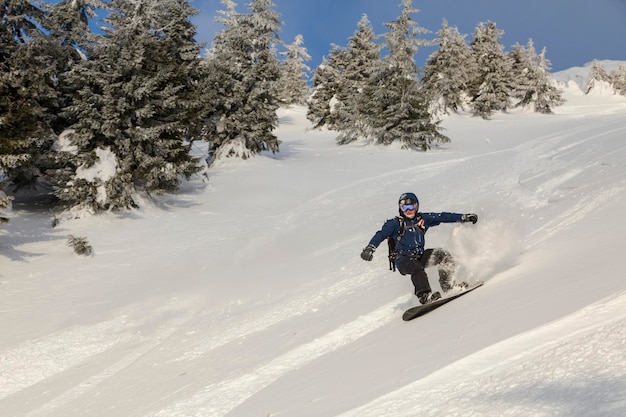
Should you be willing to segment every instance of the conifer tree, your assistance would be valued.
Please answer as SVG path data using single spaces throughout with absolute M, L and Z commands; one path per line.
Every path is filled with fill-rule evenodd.
M 512 59 L 512 73 L 515 80 L 514 89 L 512 93 L 512 97 L 517 100 L 516 106 L 521 107 L 533 107 L 535 112 L 547 114 L 552 113 L 552 107 L 557 106 L 563 103 L 561 93 L 549 75 L 550 64 L 549 60 L 545 57 L 546 49 L 544 48 L 539 56 L 536 52 L 533 41 L 530 39 L 526 47 L 516 44 L 509 55 Z
M 626 95 L 626 65 L 620 64 L 618 68 L 609 74 L 611 82 L 614 88 L 617 93 L 622 95 Z
M 380 46 L 375 43 L 376 37 L 368 17 L 364 14 L 358 24 L 358 29 L 350 39 L 344 56 L 345 60 L 343 67 L 341 81 L 336 92 L 333 113 L 334 129 L 341 132 L 336 139 L 339 144 L 345 144 L 361 138 L 369 137 L 369 127 L 365 119 L 364 109 L 368 104 L 364 99 L 363 92 L 370 78 L 378 71 L 381 64 L 380 53 Z
M 594 60 L 591 69 L 589 73 L 586 92 L 588 94 L 598 82 L 610 82 L 609 76 L 607 72 L 597 60 Z
M 253 0 L 247 5 L 251 13 L 241 14 L 235 11 L 236 4 L 230 0 L 221 0 L 228 10 L 222 12 L 221 21 L 226 28 L 216 36 L 209 62 L 211 83 L 215 88 L 218 99 L 207 126 L 210 153 L 214 153 L 215 160 L 227 157 L 239 157 L 245 159 L 264 151 L 278 152 L 280 142 L 273 133 L 278 124 L 277 110 L 280 104 L 278 83 L 280 79 L 280 66 L 274 47 L 280 40 L 277 34 L 281 24 L 278 13 L 272 9 L 274 3 L 270 0 Z
M 312 79 L 313 89 L 313 93 L 308 102 L 307 119 L 313 124 L 313 128 L 317 129 L 325 126 L 330 129 L 335 129 L 335 115 L 336 95 L 343 81 L 343 69 L 347 64 L 347 52 L 337 45 L 334 45 L 328 56 L 323 58 L 322 62 L 314 71 Z
M 429 111 L 428 103 L 420 87 L 418 79 L 418 68 L 413 58 L 420 46 L 427 43 L 417 35 L 428 31 L 418 26 L 410 16 L 419 10 L 412 8 L 412 0 L 402 0 L 402 13 L 396 20 L 385 24 L 389 31 L 383 35 L 385 46 L 388 52 L 378 70 L 370 79 L 362 95 L 367 106 L 364 111 L 371 136 L 378 142 L 384 144 L 400 141 L 403 148 L 425 150 L 429 148 L 431 143 L 438 141 L 443 142 L 450 140 L 439 131 L 438 121 L 434 121 Z
M 535 111 L 540 113 L 547 114 L 553 113 L 552 108 L 563 104 L 565 101 L 562 96 L 562 92 L 558 87 L 556 82 L 551 78 L 549 73 L 551 66 L 550 62 L 546 56 L 546 48 L 544 47 L 538 57 L 537 65 L 535 69 L 536 73 L 534 88 L 535 92 L 534 97 L 535 102 L 534 103 Z
M 512 93 L 512 97 L 517 100 L 516 106 L 521 107 L 526 107 L 532 104 L 534 92 L 532 88 L 536 72 L 535 68 L 537 64 L 537 55 L 532 40 L 529 40 L 526 48 L 518 43 L 514 45 L 513 50 L 508 54 L 512 61 L 512 74 L 515 79 L 515 87 Z
M 0 169 L 8 178 L 10 183 L 17 186 L 32 185 L 43 176 L 39 168 L 40 162 L 48 152 L 53 142 L 53 135 L 48 122 L 44 103 L 54 100 L 58 95 L 49 81 L 54 75 L 48 66 L 47 53 L 41 45 L 44 11 L 34 2 L 15 0 L 6 0 L 0 9 Z
M 286 58 L 281 62 L 280 93 L 282 103 L 287 105 L 298 104 L 302 105 L 305 104 L 310 92 L 307 82 L 310 69 L 305 62 L 310 61 L 311 57 L 303 46 L 304 40 L 302 35 L 297 35 L 293 43 L 286 46 L 287 51 L 282 54 Z
M 139 191 L 157 194 L 177 190 L 181 176 L 188 177 L 199 170 L 198 161 L 189 154 L 189 126 L 199 123 L 198 111 L 201 107 L 195 86 L 197 80 L 199 47 L 194 40 L 195 29 L 188 18 L 197 13 L 186 0 L 137 1 L 113 0 L 107 5 L 110 9 L 104 36 L 97 37 L 89 60 L 74 68 L 68 76 L 69 81 L 80 86 L 79 96 L 67 110 L 75 122 L 71 136 L 74 168 L 70 176 L 56 184 L 58 197 L 70 205 L 95 211 L 137 207 L 134 194 Z
M 362 93 L 369 79 L 376 70 L 380 64 L 380 47 L 375 42 L 376 36 L 366 15 L 363 15 L 353 36 L 349 40 L 347 48 L 342 48 L 335 45 L 331 51 L 328 58 L 316 69 L 313 80 L 314 86 L 314 94 L 309 103 L 309 119 L 313 122 L 315 127 L 325 126 L 340 133 L 337 139 L 339 144 L 348 143 L 360 137 L 367 137 L 368 131 L 364 118 L 362 107 L 364 103 Z
M 511 106 L 511 97 L 513 89 L 512 60 L 504 51 L 504 47 L 500 41 L 503 31 L 497 28 L 495 23 L 489 21 L 486 25 L 480 22 L 474 33 L 474 38 L 470 45 L 478 66 L 477 71 L 472 80 L 469 92 L 473 114 L 486 119 L 496 111 L 507 111 Z
M 81 61 L 88 58 L 93 37 L 89 24 L 97 16 L 96 9 L 106 9 L 105 3 L 101 0 L 62 0 L 58 2 L 46 5 L 46 30 L 50 33 L 43 39 L 44 47 L 50 54 L 50 61 L 48 65 L 52 68 L 55 74 L 54 81 L 54 88 L 60 93 L 57 101 L 46 103 L 47 113 L 54 131 L 58 134 L 71 125 L 72 121 L 67 119 L 67 114 L 63 114 L 63 110 L 71 105 L 72 99 L 77 93 L 73 85 L 69 84 L 66 78 L 68 72 Z
M 421 81 L 423 86 L 424 92 L 432 104 L 435 111 L 442 111 L 446 113 L 450 111 L 456 112 L 464 108 L 464 103 L 472 75 L 477 71 L 475 59 L 463 35 L 461 35 L 456 27 L 449 27 L 447 21 L 443 20 L 442 27 L 437 34 L 438 50 L 430 55 L 424 67 L 424 74 Z

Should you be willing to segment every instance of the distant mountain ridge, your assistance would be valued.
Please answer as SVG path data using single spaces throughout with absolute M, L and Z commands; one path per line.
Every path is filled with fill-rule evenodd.
M 580 67 L 574 67 L 561 71 L 556 72 L 552 74 L 553 78 L 563 86 L 561 87 L 569 87 L 571 88 L 577 86 L 583 94 L 586 91 L 589 79 L 589 74 L 594 63 L 597 62 L 604 68 L 607 73 L 618 69 L 620 65 L 626 65 L 626 61 L 616 60 L 595 60 L 587 63 Z

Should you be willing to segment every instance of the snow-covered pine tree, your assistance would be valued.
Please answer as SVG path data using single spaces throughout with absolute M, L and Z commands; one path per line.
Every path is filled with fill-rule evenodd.
M 610 83 L 611 81 L 609 76 L 605 69 L 604 69 L 598 60 L 594 60 L 588 76 L 588 80 L 587 84 L 586 93 L 588 94 L 592 89 L 598 82 L 606 82 Z
M 404 149 L 414 149 L 427 150 L 433 142 L 449 142 L 448 138 L 440 132 L 439 121 L 434 121 L 429 109 L 428 102 L 420 88 L 418 77 L 418 68 L 413 58 L 420 46 L 428 43 L 417 36 L 428 31 L 420 27 L 410 16 L 419 10 L 412 8 L 412 0 L 402 0 L 402 13 L 395 21 L 384 23 L 389 31 L 383 35 L 384 45 L 388 52 L 378 70 L 370 79 L 363 92 L 363 99 L 367 106 L 363 110 L 370 134 L 378 143 L 389 144 L 395 141 L 400 141 Z
M 469 46 L 456 27 L 449 27 L 447 22 L 444 18 L 441 29 L 438 31 L 436 40 L 439 46 L 438 50 L 430 55 L 424 67 L 424 74 L 421 80 L 424 92 L 431 103 L 435 112 L 456 112 L 463 109 L 472 74 L 476 73 L 476 62 Z
M 46 49 L 51 55 L 49 66 L 53 68 L 54 74 L 54 86 L 61 95 L 57 101 L 46 105 L 47 111 L 53 130 L 58 134 L 74 123 L 67 119 L 62 110 L 69 107 L 73 98 L 76 94 L 75 88 L 66 81 L 66 75 L 76 64 L 85 59 L 93 38 L 89 24 L 97 15 L 97 9 L 105 9 L 107 5 L 101 0 L 63 0 L 56 3 L 46 4 L 45 23 L 48 34 L 43 41 Z
M 512 51 L 508 54 L 512 61 L 512 74 L 515 79 L 515 87 L 512 93 L 512 98 L 517 99 L 516 107 L 526 107 L 532 104 L 535 92 L 533 88 L 534 80 L 536 72 L 535 67 L 537 64 L 537 55 L 532 40 L 529 41 L 526 47 L 518 43 L 514 45 Z
M 626 95 L 626 65 L 620 64 L 618 68 L 612 71 L 609 75 L 611 82 L 614 88 L 617 93 L 622 95 Z
M 381 64 L 380 53 L 381 47 L 375 43 L 377 37 L 367 16 L 363 15 L 353 36 L 349 40 L 345 55 L 345 60 L 342 73 L 341 82 L 338 86 L 334 99 L 333 111 L 334 129 L 341 132 L 336 139 L 339 144 L 346 144 L 361 138 L 369 137 L 369 127 L 366 122 L 363 109 L 367 104 L 362 94 L 368 82 L 373 75 L 378 72 Z
M 549 76 L 550 64 L 549 60 L 545 57 L 546 53 L 546 47 L 542 50 L 541 54 L 537 54 L 532 40 L 530 40 L 525 48 L 517 43 L 509 54 L 513 61 L 512 69 L 514 77 L 516 81 L 513 96 L 517 101 L 516 107 L 523 107 L 532 106 L 535 112 L 546 114 L 552 113 L 552 108 L 561 104 L 564 102 L 561 93 L 554 80 Z
M 226 28 L 216 36 L 208 64 L 210 71 L 211 84 L 215 87 L 218 99 L 207 126 L 209 150 L 214 153 L 214 160 L 230 157 L 239 157 L 245 159 L 264 151 L 278 152 L 280 142 L 273 133 L 278 124 L 277 110 L 280 104 L 278 84 L 280 80 L 280 66 L 274 47 L 280 40 L 277 33 L 280 29 L 279 13 L 273 10 L 274 4 L 271 0 L 252 0 L 247 6 L 252 13 L 242 14 L 235 12 L 236 4 L 230 0 L 221 0 L 227 9 L 220 20 Z
M 51 79 L 55 78 L 50 68 L 47 52 L 41 45 L 44 12 L 35 2 L 12 0 L 6 0 L 0 8 L 0 171 L 6 175 L 10 183 L 17 186 L 30 185 L 41 179 L 40 162 L 48 152 L 53 143 L 53 134 L 47 119 L 45 103 L 53 102 L 58 96 L 57 91 L 51 87 Z
M 305 104 L 310 94 L 310 89 L 307 83 L 309 77 L 310 67 L 306 66 L 306 62 L 311 60 L 311 56 L 308 53 L 306 48 L 302 46 L 304 42 L 303 36 L 299 34 L 295 38 L 293 43 L 286 46 L 286 51 L 282 53 L 284 59 L 281 63 L 280 88 L 280 94 L 281 102 L 286 105 L 290 105 L 297 104 L 301 105 Z
M 313 128 L 317 129 L 325 126 L 330 129 L 334 129 L 335 118 L 334 109 L 336 102 L 335 97 L 343 81 L 343 73 L 344 69 L 347 64 L 347 51 L 334 44 L 328 56 L 324 57 L 322 62 L 314 71 L 312 79 L 313 88 L 313 92 L 308 101 L 307 119 L 313 124 Z
M 540 113 L 547 114 L 553 113 L 552 109 L 566 102 L 562 96 L 562 92 L 559 88 L 555 80 L 551 78 L 550 73 L 551 64 L 546 55 L 547 49 L 544 47 L 538 56 L 537 61 L 535 83 L 533 87 L 535 90 L 535 104 L 534 102 L 535 111 Z
M 199 123 L 201 106 L 195 86 L 197 81 L 199 45 L 194 41 L 195 29 L 188 18 L 198 12 L 185 0 L 163 0 L 156 2 L 149 0 L 111 0 L 104 35 L 97 38 L 89 59 L 73 69 L 68 76 L 69 81 L 80 86 L 79 96 L 67 111 L 76 122 L 71 135 L 73 148 L 74 169 L 71 178 L 56 184 L 58 197 L 73 207 L 95 211 L 137 207 L 133 194 L 139 191 L 157 194 L 177 190 L 181 176 L 188 177 L 200 169 L 196 159 L 189 154 L 189 127 Z
M 362 93 L 370 77 L 374 74 L 381 63 L 380 58 L 380 46 L 375 43 L 376 36 L 366 15 L 363 15 L 358 23 L 358 27 L 353 36 L 349 38 L 348 47 L 344 48 L 334 45 L 328 56 L 314 72 L 313 81 L 314 92 L 309 102 L 308 119 L 314 124 L 314 128 L 326 127 L 340 132 L 337 140 L 339 144 L 348 143 L 360 137 L 367 137 L 370 132 L 365 122 L 362 107 L 365 103 Z
M 478 66 L 477 72 L 472 79 L 469 92 L 473 114 L 486 119 L 496 111 L 507 111 L 511 106 L 511 95 L 514 88 L 514 78 L 512 74 L 512 60 L 504 51 L 504 47 L 500 41 L 503 31 L 497 28 L 493 21 L 486 24 L 480 22 L 474 33 L 474 38 L 470 45 Z

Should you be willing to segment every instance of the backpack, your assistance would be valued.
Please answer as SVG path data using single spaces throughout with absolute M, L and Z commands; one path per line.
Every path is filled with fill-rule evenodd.
M 397 252 L 395 251 L 396 245 L 400 240 L 403 236 L 405 232 L 405 222 L 404 217 L 396 216 L 399 222 L 400 228 L 399 232 L 397 236 L 391 236 L 387 238 L 388 247 L 389 253 L 388 252 L 389 266 L 390 270 L 396 272 L 395 260 L 397 259 Z

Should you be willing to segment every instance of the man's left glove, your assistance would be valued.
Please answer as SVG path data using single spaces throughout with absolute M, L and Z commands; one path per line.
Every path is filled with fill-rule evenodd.
M 469 213 L 471 214 L 466 214 L 462 215 L 461 221 L 465 223 L 466 222 L 470 222 L 474 224 L 476 224 L 478 220 L 478 216 L 475 214 L 473 214 Z
M 373 258 L 373 254 L 376 249 L 374 246 L 370 245 L 369 245 L 365 248 L 364 248 L 361 254 L 361 258 L 366 261 L 371 261 Z

